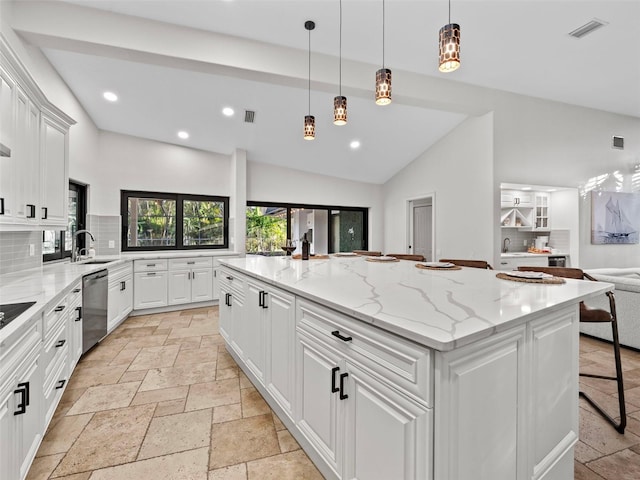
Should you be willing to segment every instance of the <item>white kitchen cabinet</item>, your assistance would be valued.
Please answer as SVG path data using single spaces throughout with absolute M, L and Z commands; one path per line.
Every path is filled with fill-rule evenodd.
M 247 365 L 259 381 L 264 384 L 265 352 L 267 346 L 265 340 L 265 326 L 267 313 L 263 303 L 264 294 L 263 283 L 255 281 L 251 279 L 246 279 L 246 300 L 245 307 L 246 313 L 244 318 L 247 334 L 244 346 L 244 359 Z
M 245 282 L 243 277 L 221 267 L 219 276 L 220 282 L 220 288 L 221 302 L 219 310 L 220 320 L 220 332 L 223 337 L 240 358 L 245 359 L 245 353 L 246 339 L 248 335 L 252 334 L 247 328 L 245 320 L 246 316 L 245 301 Z
M 519 208 L 534 208 L 534 199 L 533 192 L 526 191 L 510 190 L 501 190 L 501 207 L 504 208 L 518 207 Z
M 41 147 L 40 154 L 41 176 L 41 206 L 42 212 L 41 225 L 67 227 L 68 195 L 68 127 L 48 115 L 42 114 L 41 119 Z
M 550 218 L 549 214 L 550 196 L 547 192 L 535 192 L 534 226 L 533 224 L 534 230 L 546 231 L 550 230 Z
M 133 309 L 133 268 L 131 260 L 127 262 L 108 268 L 108 287 L 107 328 L 109 333 L 116 328 L 121 322 L 125 320 Z
M 135 284 L 134 293 L 134 310 L 150 308 L 161 307 L 168 305 L 167 288 L 168 284 L 167 271 L 157 271 L 153 272 L 140 272 L 134 274 L 134 280 Z
M 213 299 L 213 262 L 211 257 L 194 257 L 192 258 L 178 258 L 169 260 L 168 295 L 168 304 L 172 305 L 205 301 L 209 301 Z
M 500 262 L 498 266 L 498 270 L 517 270 L 521 266 L 548 266 L 548 255 L 532 254 L 527 256 L 511 257 L 501 257 Z
M 47 211 L 41 208 L 40 187 L 40 154 L 39 150 L 40 142 L 40 111 L 19 87 L 17 93 L 16 126 L 16 170 L 14 179 L 16 211 L 16 221 L 29 225 L 38 225 L 42 223 L 42 218 Z
M 14 131 L 15 129 L 15 106 L 16 86 L 13 80 L 6 71 L 0 65 L 0 143 L 12 150 L 11 155 L 15 149 Z M 10 157 L 0 157 L 0 223 L 15 223 L 16 208 L 14 201 L 15 193 L 13 184 L 15 173 L 17 169 L 17 162 Z
M 78 282 L 67 296 L 69 308 L 68 319 L 68 326 L 70 341 L 69 373 L 71 373 L 82 354 L 83 345 L 82 343 L 83 335 L 82 326 L 83 328 L 82 309 L 82 283 Z

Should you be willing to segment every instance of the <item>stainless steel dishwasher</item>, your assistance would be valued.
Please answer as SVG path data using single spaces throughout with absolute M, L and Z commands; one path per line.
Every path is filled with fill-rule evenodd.
M 83 354 L 97 344 L 107 333 L 107 304 L 108 282 L 108 271 L 106 269 L 87 275 L 83 276 L 82 304 L 83 338 Z

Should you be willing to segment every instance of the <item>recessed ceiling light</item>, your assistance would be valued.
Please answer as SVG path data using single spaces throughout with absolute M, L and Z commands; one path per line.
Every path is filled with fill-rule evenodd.
M 177 135 L 178 135 L 179 138 L 184 139 L 188 139 L 189 137 L 189 133 L 185 131 L 179 131 Z
M 554 188 L 550 188 L 552 189 L 548 189 L 547 192 L 554 192 L 557 190 Z
M 107 91 L 103 93 L 103 96 L 107 101 L 114 102 L 118 100 L 118 96 L 114 93 L 109 91 Z
M 522 190 L 530 190 L 533 188 L 531 187 L 522 187 Z
M 360 141 L 356 140 L 354 140 L 350 142 L 350 148 L 353 149 L 357 149 L 361 146 Z
M 225 107 L 224 109 L 223 107 L 222 113 L 226 116 L 233 116 L 235 112 L 234 111 L 231 107 Z

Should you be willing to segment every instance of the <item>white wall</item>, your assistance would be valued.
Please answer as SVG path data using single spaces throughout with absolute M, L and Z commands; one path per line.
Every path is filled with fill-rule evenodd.
M 482 116 L 469 118 L 391 179 L 383 186 L 384 202 L 384 251 L 407 252 L 407 201 L 434 193 L 435 241 L 436 257 L 483 259 L 492 262 L 494 254 L 494 228 L 493 224 L 495 199 L 493 183 L 493 115 L 490 113 Z
M 570 262 L 570 266 L 575 267 L 579 267 L 580 253 L 580 223 L 579 206 L 580 202 L 578 189 L 572 189 L 560 190 L 550 193 L 550 203 L 549 207 L 550 221 L 550 226 L 552 230 L 570 230 L 570 236 L 569 240 L 571 257 Z
M 382 185 L 351 181 L 334 177 L 313 174 L 297 170 L 274 166 L 250 160 L 247 167 L 247 200 L 251 201 L 295 203 L 338 206 L 369 207 L 369 248 L 373 250 L 382 250 L 384 246 L 383 242 Z

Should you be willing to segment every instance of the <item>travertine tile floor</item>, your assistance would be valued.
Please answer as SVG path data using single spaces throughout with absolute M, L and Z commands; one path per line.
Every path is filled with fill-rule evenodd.
M 28 480 L 60 479 L 73 480 L 267 480 L 312 480 L 323 478 L 290 434 L 230 357 L 218 332 L 218 308 L 212 307 L 130 318 L 102 343 L 83 358 L 76 368 L 29 473 Z M 640 353 L 626 350 L 623 355 L 629 423 L 625 436 L 617 434 L 584 400 L 580 400 L 580 440 L 575 453 L 575 479 L 602 480 L 636 480 L 640 478 Z M 584 336 L 581 340 L 581 369 L 613 373 L 613 360 L 610 345 Z M 583 378 L 580 386 L 614 411 L 617 407 L 614 382 Z

